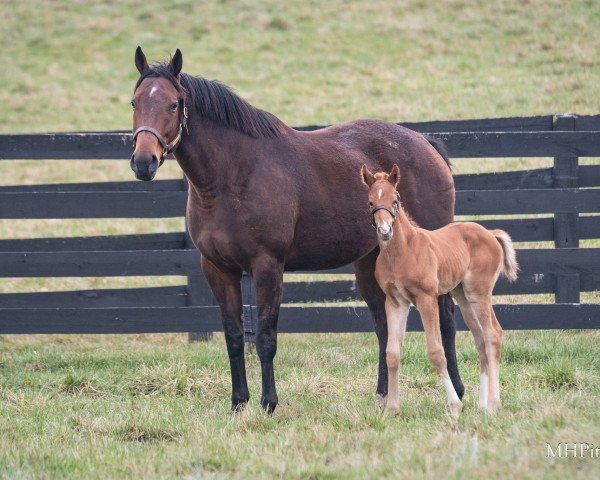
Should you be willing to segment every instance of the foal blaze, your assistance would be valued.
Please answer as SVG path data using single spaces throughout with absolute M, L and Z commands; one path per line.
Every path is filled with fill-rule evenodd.
M 499 275 L 504 274 L 509 281 L 516 281 L 518 270 L 515 253 L 510 237 L 503 230 L 488 230 L 474 222 L 453 223 L 434 231 L 419 228 L 403 209 L 398 191 L 400 172 L 395 164 L 390 173 L 380 172 L 372 174 L 364 164 L 361 170 L 361 180 L 369 189 L 369 201 L 373 223 L 377 230 L 380 253 L 376 263 L 375 277 L 386 296 L 388 338 L 386 357 L 389 374 L 389 388 L 385 410 L 394 414 L 399 411 L 398 372 L 410 305 L 415 305 L 421 316 L 426 338 L 428 356 L 446 392 L 449 411 L 456 418 L 462 409 L 462 403 L 453 386 L 449 376 L 442 343 L 437 302 L 438 296 L 450 292 L 460 306 L 463 317 L 474 337 L 480 364 L 480 385 L 479 408 L 492 413 L 501 407 L 499 387 L 499 365 L 502 331 L 492 308 L 492 291 Z

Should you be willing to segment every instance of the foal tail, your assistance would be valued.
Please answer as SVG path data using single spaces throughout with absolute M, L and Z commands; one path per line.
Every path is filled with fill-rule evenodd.
M 491 230 L 491 232 L 501 245 L 504 255 L 503 266 L 501 271 L 506 277 L 509 282 L 513 282 L 517 279 L 519 268 L 519 266 L 516 260 L 516 254 L 510 236 L 504 231 L 499 229 Z

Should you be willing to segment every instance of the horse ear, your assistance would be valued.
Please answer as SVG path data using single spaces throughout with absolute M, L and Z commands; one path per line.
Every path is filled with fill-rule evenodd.
M 394 185 L 396 188 L 398 184 L 400 179 L 400 175 L 399 168 L 397 164 L 394 164 L 391 171 L 390 172 L 388 177 L 388 181 Z
M 361 180 L 363 184 L 370 188 L 373 183 L 375 182 L 375 178 L 373 174 L 370 172 L 365 164 L 363 164 L 361 168 Z
M 172 74 L 176 77 L 178 77 L 181 71 L 182 67 L 182 54 L 180 50 L 176 48 L 176 51 L 171 60 L 169 64 L 169 68 Z
M 149 66 L 146 59 L 145 55 L 142 50 L 140 46 L 138 46 L 135 53 L 135 64 L 138 70 L 141 75 L 145 74 L 149 69 Z

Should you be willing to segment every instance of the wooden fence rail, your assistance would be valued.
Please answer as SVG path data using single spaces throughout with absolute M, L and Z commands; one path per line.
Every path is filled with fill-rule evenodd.
M 488 228 L 505 228 L 517 242 L 552 241 L 555 248 L 518 248 L 521 276 L 514 285 L 499 280 L 495 295 L 555 294 L 557 304 L 495 305 L 499 319 L 505 329 L 600 328 L 600 304 L 580 304 L 580 293 L 600 290 L 600 248 L 579 248 L 580 240 L 600 239 L 600 165 L 579 165 L 579 158 L 600 156 L 600 116 L 565 115 L 404 124 L 410 128 L 440 137 L 446 142 L 451 157 L 471 158 L 490 157 L 554 157 L 554 167 L 495 173 L 456 175 L 457 215 L 495 216 L 478 220 Z M 175 275 L 188 278 L 184 286 L 0 294 L 0 333 L 94 333 L 209 332 L 221 330 L 219 314 L 199 267 L 199 255 L 185 232 L 60 238 L 0 239 L 0 278 L 53 277 L 152 276 Z M 109 182 L 0 186 L 0 219 L 153 218 L 183 217 L 187 192 L 184 180 L 164 180 L 151 182 Z M 373 329 L 366 307 L 341 307 L 339 302 L 360 300 L 353 279 L 321 277 L 321 273 L 352 274 L 351 265 L 318 273 L 318 280 L 306 281 L 299 275 L 285 282 L 280 324 L 282 332 L 353 332 Z M 43 160 L 104 159 L 127 159 L 131 151 L 131 136 L 126 131 L 52 134 L 0 135 L 0 160 L 38 159 Z M 245 276 L 242 284 L 246 334 L 251 338 L 255 328 L 256 313 L 249 279 Z M 412 311 L 408 329 L 419 329 L 418 315 Z M 458 328 L 465 328 L 458 310 Z M 322 127 L 310 126 L 299 129 L 312 130 Z M 327 306 L 303 306 L 308 302 Z

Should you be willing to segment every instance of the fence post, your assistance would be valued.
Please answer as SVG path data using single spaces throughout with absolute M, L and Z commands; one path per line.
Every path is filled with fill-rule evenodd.
M 215 305 L 216 303 L 205 277 L 199 271 L 199 275 L 187 276 L 187 306 L 199 306 Z M 188 332 L 188 343 L 211 340 L 213 332 Z M 186 221 L 185 232 L 185 240 L 184 247 L 187 249 L 196 249 L 190 236 Z M 188 182 L 184 175 L 183 181 L 185 190 L 188 190 Z M 200 270 L 200 263 L 197 268 Z
M 241 282 L 242 296 L 242 304 L 243 308 L 242 312 L 244 333 L 244 338 L 246 343 L 253 344 L 255 343 L 255 338 L 257 326 L 257 320 L 256 315 L 253 310 L 253 308 L 256 304 L 255 296 L 253 291 L 251 278 L 244 272 Z
M 579 213 L 554 213 L 554 239 L 556 248 L 579 248 L 578 227 Z M 553 170 L 554 188 L 578 188 L 578 157 L 569 155 L 555 157 Z M 578 273 L 565 273 L 556 275 L 555 303 L 580 303 L 580 278 Z M 555 115 L 553 130 L 566 131 L 575 131 L 576 115 L 572 114 Z

